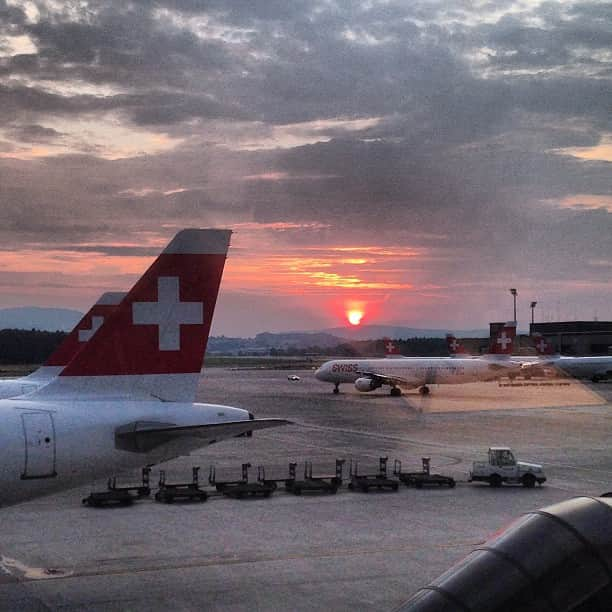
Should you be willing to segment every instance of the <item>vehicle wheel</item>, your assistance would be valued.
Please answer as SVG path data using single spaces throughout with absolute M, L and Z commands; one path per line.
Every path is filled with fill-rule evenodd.
M 390 391 L 390 396 L 396 397 L 400 397 L 402 394 L 402 392 L 400 388 L 396 387 L 392 387 Z
M 594 375 L 591 379 L 593 383 L 599 383 L 601 381 L 601 377 L 597 375 Z
M 420 481 L 416 481 L 415 483 L 415 487 L 418 489 L 422 489 L 423 485 L 424 484 Z
M 502 483 L 502 479 L 500 475 L 498 474 L 494 474 L 489 477 L 489 483 L 491 487 L 495 487 L 496 488 L 501 487 Z
M 454 488 L 456 485 L 456 484 L 454 480 L 450 480 L 449 483 L 448 482 L 450 488 Z
M 419 389 L 419 393 L 424 396 L 427 396 L 430 392 L 430 391 L 429 387 L 425 386 L 423 386 Z
M 399 490 L 398 489 L 398 485 L 396 484 L 395 484 L 392 486 L 392 490 L 395 491 Z
M 354 489 L 354 487 L 353 483 L 349 483 L 348 486 L 349 489 L 352 490 Z
M 522 479 L 522 483 L 525 488 L 534 488 L 536 481 L 535 477 L 531 473 L 530 475 L 529 473 L 524 475 Z
M 333 392 L 335 394 L 339 394 L 339 389 L 338 387 L 334 387 Z

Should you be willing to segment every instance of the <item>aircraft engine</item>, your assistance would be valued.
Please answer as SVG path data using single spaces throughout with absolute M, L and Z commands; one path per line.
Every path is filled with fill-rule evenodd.
M 396 612 L 431 612 L 440 611 L 505 612 L 509 611 L 536 612 L 547 610 L 558 612 L 593 612 L 609 610 L 612 597 L 612 499 L 583 497 L 578 497 L 526 514 L 474 551 L 428 586 L 422 588 Z
M 381 384 L 371 378 L 365 377 L 361 377 L 356 380 L 354 384 L 357 390 L 361 392 L 366 392 L 373 391 L 381 386 Z

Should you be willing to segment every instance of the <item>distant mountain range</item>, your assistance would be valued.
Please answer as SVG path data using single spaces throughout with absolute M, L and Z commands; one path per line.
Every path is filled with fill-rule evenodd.
M 260 346 L 277 347 L 293 345 L 297 347 L 308 346 L 331 347 L 343 341 L 374 340 L 386 337 L 397 339 L 404 339 L 417 337 L 442 338 L 451 329 L 425 329 L 395 325 L 365 325 L 350 327 L 339 327 L 309 331 L 281 332 L 277 333 L 267 332 L 257 334 L 249 343 Z M 0 329 L 12 328 L 21 329 L 37 329 L 47 331 L 70 331 L 84 314 L 76 310 L 59 308 L 18 307 L 0 309 Z M 461 337 L 488 337 L 488 330 L 479 329 L 477 330 L 451 330 Z
M 84 315 L 79 311 L 70 309 L 58 308 L 20 307 L 10 308 L 0 309 L 0 329 L 36 329 L 46 331 L 70 331 L 82 317 Z
M 450 328 L 442 329 L 425 329 L 409 327 L 398 325 L 360 325 L 358 326 L 328 328 L 315 333 L 329 334 L 334 336 L 351 340 L 374 340 L 386 337 L 397 339 L 404 339 L 417 337 L 440 338 L 444 338 L 446 334 L 452 331 L 458 336 L 465 337 L 489 337 L 489 329 L 455 330 Z

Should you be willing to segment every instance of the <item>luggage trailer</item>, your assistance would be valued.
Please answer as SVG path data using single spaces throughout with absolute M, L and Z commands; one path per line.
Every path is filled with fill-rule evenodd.
M 116 483 L 116 477 L 109 478 L 107 482 L 107 490 L 103 491 L 93 492 L 87 497 L 82 500 L 82 504 L 94 507 L 98 507 L 114 505 L 131 505 L 134 501 L 143 497 L 148 497 L 151 491 L 150 484 L 150 477 L 151 467 L 146 467 L 142 469 L 142 485 L 118 487 Z
M 210 467 L 209 476 L 209 483 L 225 496 L 238 499 L 260 496 L 268 498 L 276 490 L 277 486 L 276 482 L 271 480 L 265 480 L 265 473 L 263 479 L 256 482 L 249 482 L 248 475 L 248 471 L 251 466 L 251 463 L 242 463 L 242 476 L 240 480 L 218 481 L 216 477 L 215 465 Z M 258 476 L 262 472 L 258 471 Z
M 177 500 L 206 502 L 208 498 L 208 493 L 199 486 L 199 466 L 192 467 L 192 483 L 168 483 L 166 480 L 166 474 L 165 470 L 160 470 L 159 488 L 155 495 L 155 500 L 159 502 L 172 503 Z
M 335 466 L 335 475 L 315 476 L 312 475 L 312 461 L 306 461 L 304 465 L 304 476 L 303 480 L 297 480 L 296 475 L 296 471 L 297 463 L 289 463 L 289 478 L 284 481 L 285 485 L 285 490 L 296 495 L 300 495 L 303 493 L 322 493 L 335 494 L 343 481 L 343 466 L 346 460 L 340 459 L 336 459 Z
M 379 457 L 379 469 L 377 473 L 373 474 L 359 474 L 358 469 L 358 462 L 351 460 L 350 465 L 350 481 L 348 485 L 349 489 L 354 490 L 359 490 L 366 493 L 371 489 L 397 491 L 399 487 L 399 483 L 397 479 L 387 477 L 387 465 L 388 457 Z
M 448 486 L 450 488 L 455 488 L 455 481 L 452 477 L 439 474 L 430 474 L 430 457 L 422 457 L 422 471 L 418 472 L 402 472 L 402 466 L 401 461 L 396 459 L 394 463 L 394 468 L 393 472 L 396 477 L 407 486 L 413 486 L 417 488 L 421 488 L 426 485 Z

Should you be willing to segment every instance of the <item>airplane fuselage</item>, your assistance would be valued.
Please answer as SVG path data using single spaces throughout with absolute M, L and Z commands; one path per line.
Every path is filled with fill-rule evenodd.
M 246 410 L 221 405 L 190 403 L 168 403 L 156 401 L 120 401 L 104 400 L 39 402 L 25 399 L 0 400 L 0 505 L 12 504 L 52 492 L 73 487 L 103 477 L 108 477 L 122 470 L 141 467 L 187 453 L 212 441 L 201 438 L 185 438 L 161 445 L 147 452 L 126 448 L 116 435 L 121 428 L 146 426 L 150 423 L 185 426 L 247 420 L 251 417 Z
M 359 378 L 371 373 L 391 378 L 395 377 L 405 380 L 408 387 L 415 387 L 428 384 L 457 384 L 492 379 L 500 376 L 500 369 L 506 367 L 504 363 L 487 361 L 483 359 L 449 358 L 415 358 L 413 359 L 353 359 L 332 360 L 323 364 L 317 371 L 315 375 L 319 380 L 336 384 L 347 383 L 353 383 Z M 508 367 L 515 364 L 507 363 Z
M 549 360 L 544 360 L 543 365 L 549 365 L 557 369 L 570 376 L 577 378 L 606 378 L 612 376 L 612 357 L 606 356 L 594 356 L 576 357 L 560 356 Z

